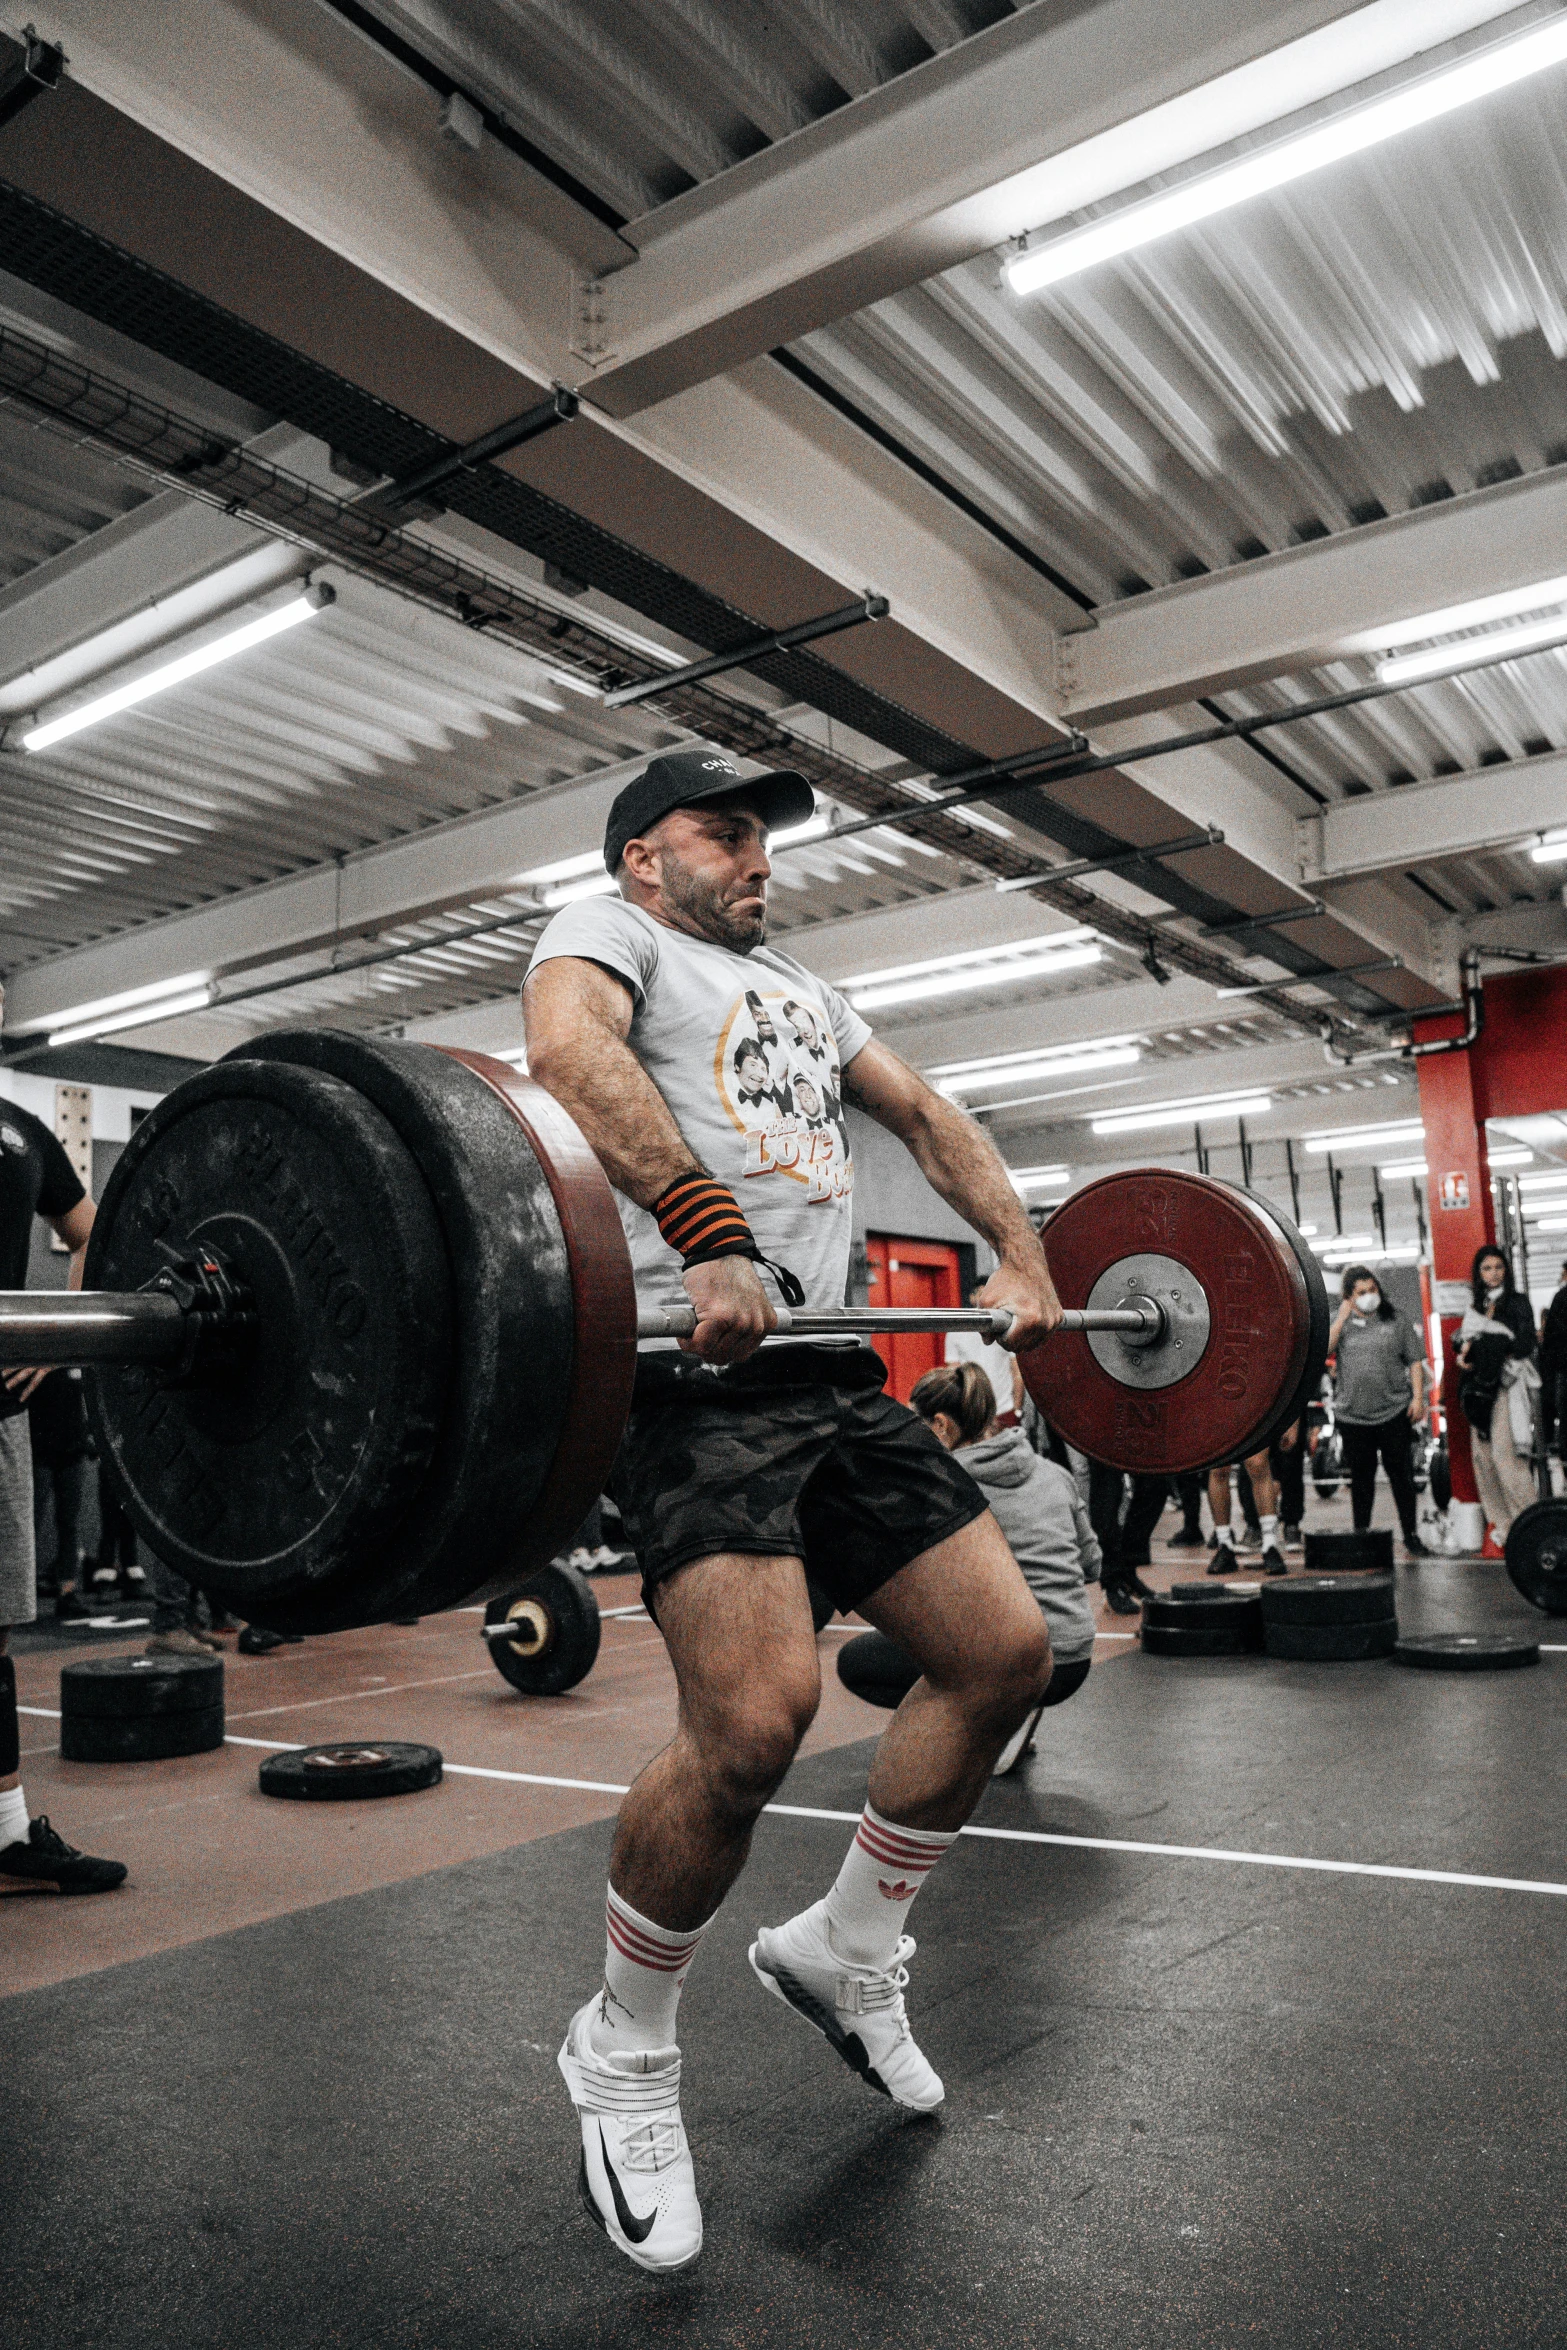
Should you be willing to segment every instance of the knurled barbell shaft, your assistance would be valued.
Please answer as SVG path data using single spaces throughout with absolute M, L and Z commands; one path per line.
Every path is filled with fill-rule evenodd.
M 0 1292 L 0 1366 L 151 1362 L 172 1364 L 180 1361 L 187 1343 L 186 1313 L 173 1296 L 153 1291 L 122 1292 Z
M 187 1316 L 175 1298 L 155 1291 L 54 1293 L 0 1291 L 0 1367 L 94 1363 L 178 1363 L 186 1347 Z M 969 1330 L 995 1342 L 1004 1339 L 1013 1317 L 981 1308 L 854 1308 L 795 1310 L 779 1306 L 776 1336 L 827 1337 Z M 1066 1311 L 1059 1326 L 1064 1331 L 1118 1331 L 1130 1338 L 1157 1339 L 1164 1325 L 1162 1309 L 1151 1300 L 1128 1308 Z M 689 1337 L 697 1326 L 694 1309 L 643 1307 L 638 1313 L 638 1339 Z
M 1013 1322 L 1012 1314 L 977 1308 L 847 1308 L 804 1310 L 778 1306 L 775 1336 L 803 1337 L 971 1331 L 992 1342 L 1003 1342 Z M 1065 1332 L 1107 1331 L 1151 1341 L 1160 1337 L 1166 1323 L 1163 1310 L 1154 1299 L 1127 1308 L 1066 1310 L 1058 1327 Z M 695 1309 L 644 1307 L 638 1313 L 638 1339 L 690 1337 L 696 1328 Z

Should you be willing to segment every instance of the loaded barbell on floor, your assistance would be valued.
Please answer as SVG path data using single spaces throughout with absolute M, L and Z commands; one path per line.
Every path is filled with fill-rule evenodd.
M 613 1192 L 584 1138 L 551 1097 L 506 1064 L 461 1051 L 316 1031 L 267 1035 L 177 1087 L 138 1125 L 104 1188 L 80 1295 L 0 1295 L 0 1363 L 91 1363 L 90 1405 L 101 1462 L 149 1545 L 179 1573 L 236 1612 L 285 1632 L 325 1632 L 509 1593 L 563 1546 L 607 1481 L 628 1412 L 639 1335 L 678 1334 L 690 1315 L 638 1301 Z M 1297 1231 L 1269 1204 L 1210 1178 L 1150 1169 L 1088 1183 L 1050 1220 L 1049 1252 L 1058 1290 L 1073 1303 L 1061 1330 L 1020 1358 L 1027 1389 L 1065 1439 L 1097 1459 L 1138 1471 L 1178 1471 L 1253 1453 L 1300 1412 L 1325 1360 L 1329 1308 L 1319 1268 Z M 969 1328 L 999 1336 L 1006 1319 L 982 1310 L 843 1309 L 793 1313 L 784 1336 Z

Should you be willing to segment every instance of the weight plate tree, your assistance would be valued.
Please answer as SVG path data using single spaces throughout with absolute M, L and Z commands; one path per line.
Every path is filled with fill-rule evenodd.
M 1322 1376 L 1330 1316 L 1321 1272 L 1300 1234 L 1271 1206 L 1227 1184 L 1178 1172 L 1150 1171 L 1104 1177 L 1078 1191 L 1049 1221 L 1044 1235 L 1056 1286 L 1063 1298 L 1104 1302 L 1146 1292 L 1172 1317 L 1167 1343 L 1146 1352 L 1119 1335 L 1058 1333 L 1020 1358 L 1028 1390 L 1051 1426 L 1090 1457 L 1123 1468 L 1179 1472 L 1251 1456 L 1297 1417 Z

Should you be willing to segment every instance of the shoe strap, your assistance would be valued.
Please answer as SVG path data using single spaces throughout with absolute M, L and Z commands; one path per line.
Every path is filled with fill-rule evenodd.
M 592 2051 L 572 2057 L 574 2101 L 581 2110 L 622 2117 L 633 2115 L 652 2117 L 671 2114 L 678 2105 L 682 2066 L 678 2055 L 673 2063 L 654 2072 L 628 2073 L 607 2064 Z
M 867 2015 L 884 2010 L 901 2008 L 903 1995 L 909 1980 L 907 1962 L 917 1947 L 912 1937 L 904 1936 L 894 1952 L 892 1966 L 885 1970 L 866 1968 L 850 1973 L 839 1972 L 835 1988 L 835 2004 L 840 2015 Z

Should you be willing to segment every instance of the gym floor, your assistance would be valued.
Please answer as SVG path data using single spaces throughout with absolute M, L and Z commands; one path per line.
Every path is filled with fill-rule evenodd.
M 920 1897 L 910 2012 L 949 2089 L 941 2121 L 904 2124 L 754 1986 L 743 1955 L 755 1925 L 793 1912 L 834 1874 L 881 1718 L 840 1689 L 825 1632 L 822 1714 L 696 1967 L 683 2011 L 687 2112 L 707 2218 L 708 2250 L 690 2275 L 654 2282 L 629 2268 L 577 2211 L 575 2122 L 553 2063 L 564 2021 L 599 1973 L 602 1891 L 617 1790 L 670 1733 L 673 1683 L 630 1578 L 597 1583 L 609 1619 L 590 1680 L 557 1700 L 519 1699 L 481 1654 L 476 1611 L 228 1661 L 229 1744 L 218 1754 L 142 1766 L 67 1765 L 55 1751 L 60 1662 L 139 1640 L 41 1629 L 17 1641 L 28 1799 L 78 1844 L 130 1862 L 125 1891 L 85 1903 L 15 1895 L 3 1902 L 7 2340 L 17 2350 L 111 2341 L 120 2350 L 570 2346 L 951 2345 L 1506 2345 L 1560 2341 L 1561 2214 L 1567 2182 L 1560 1648 L 1523 1674 L 1431 1676 L 1392 1666 L 1146 1658 L 1111 1616 L 1081 1696 L 1044 1719 L 1036 1760 L 988 1793 L 968 1834 Z M 377 1733 L 432 1741 L 448 1758 L 441 1788 L 383 1804 L 300 1806 L 262 1799 L 255 1773 L 267 1745 Z M 1398 1572 L 1406 1629 L 1541 1628 L 1495 1566 L 1434 1561 Z M 1206 1556 L 1156 1548 L 1155 1584 L 1192 1576 Z

